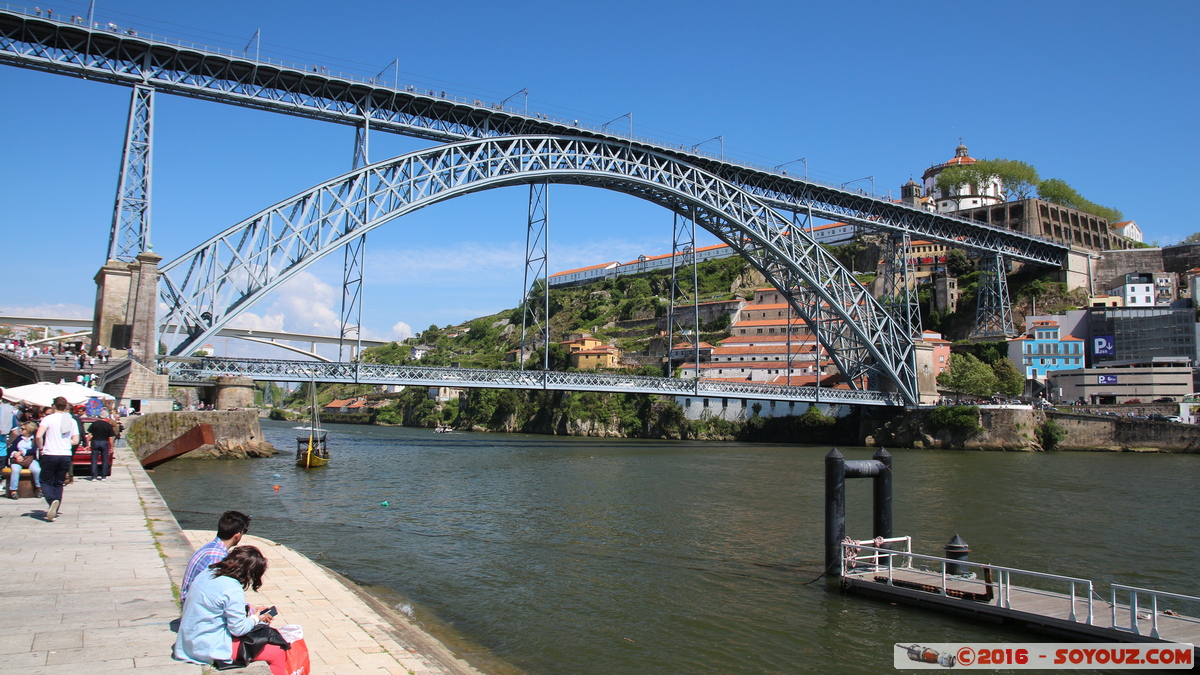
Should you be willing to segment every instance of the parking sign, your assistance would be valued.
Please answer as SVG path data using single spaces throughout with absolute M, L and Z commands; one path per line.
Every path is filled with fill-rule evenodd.
M 1115 354 L 1115 341 L 1113 336 L 1095 336 L 1093 339 L 1093 355 L 1098 356 L 1111 356 Z

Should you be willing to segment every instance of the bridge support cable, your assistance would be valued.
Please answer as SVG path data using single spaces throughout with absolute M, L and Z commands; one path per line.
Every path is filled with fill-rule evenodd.
M 981 257 L 979 265 L 978 293 L 974 327 L 970 335 L 970 339 L 1002 339 L 1016 336 L 1007 282 L 1007 263 L 1002 255 L 998 255 Z
M 670 354 L 673 349 L 676 331 L 680 337 L 687 335 L 693 354 L 695 367 L 694 379 L 700 379 L 700 339 L 698 269 L 696 251 L 696 232 L 695 221 L 690 217 L 677 212 L 673 214 L 670 296 L 668 315 L 668 377 L 673 376 L 673 363 Z M 686 269 L 691 266 L 690 292 L 680 278 L 686 279 Z M 689 297 L 692 307 L 690 312 L 680 312 Z
M 138 84 L 133 89 L 126 130 L 108 251 L 108 259 L 131 262 L 150 245 L 151 187 L 154 88 Z
M 550 371 L 550 291 L 548 281 L 548 238 L 549 234 L 548 205 L 549 182 L 530 183 L 527 221 L 522 308 L 521 342 L 517 355 L 522 371 L 525 367 L 527 343 L 532 353 L 534 341 L 526 333 L 531 328 L 539 329 L 543 355 L 542 371 Z
M 366 236 L 364 232 L 345 246 L 344 257 L 342 296 L 340 316 L 339 361 L 351 360 L 357 361 L 361 353 L 362 326 L 361 322 Z M 364 116 L 362 123 L 355 128 L 355 139 L 352 163 L 352 170 L 356 171 L 369 164 L 368 140 L 369 132 L 369 116 Z M 368 201 L 365 197 L 364 180 L 353 189 L 351 198 L 356 207 L 352 218 L 347 219 L 347 233 L 367 221 Z M 353 334 L 353 344 L 349 343 Z M 350 351 L 350 358 L 345 354 Z
M 820 323 L 820 343 L 852 389 L 874 380 L 913 406 L 918 401 L 911 340 L 855 277 L 804 231 L 788 235 L 792 223 L 762 200 L 704 170 L 664 154 L 646 151 L 624 142 L 574 136 L 511 136 L 446 144 L 372 164 L 353 173 L 335 178 L 272 206 L 218 234 L 161 268 L 160 299 L 167 308 L 160 320 L 160 331 L 174 324 L 184 326 L 180 341 L 168 344 L 173 354 L 187 353 L 217 333 L 228 321 L 314 262 L 350 243 L 341 226 L 355 205 L 345 201 L 347 186 L 365 180 L 370 211 L 367 223 L 349 237 L 358 236 L 423 207 L 479 191 L 515 185 L 536 185 L 531 203 L 545 205 L 546 184 L 553 182 L 607 189 L 637 197 L 689 217 L 742 256 L 788 297 L 797 315 L 810 326 Z M 545 219 L 531 207 L 526 282 L 545 276 Z M 543 314 L 548 316 L 548 297 L 543 293 Z

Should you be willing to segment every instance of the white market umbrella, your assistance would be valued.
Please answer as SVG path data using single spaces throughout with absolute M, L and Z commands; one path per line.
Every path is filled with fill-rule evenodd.
M 41 406 L 51 406 L 56 397 L 63 396 L 71 406 L 80 405 L 92 398 L 98 398 L 106 400 L 116 400 L 112 395 L 83 386 L 77 383 L 66 383 L 58 384 L 47 382 L 39 382 L 34 384 L 4 389 L 3 398 L 13 402 L 18 402 L 22 401 Z

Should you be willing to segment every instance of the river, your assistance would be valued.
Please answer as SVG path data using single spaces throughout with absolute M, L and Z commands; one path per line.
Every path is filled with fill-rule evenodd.
M 1038 641 L 1038 636 L 830 591 L 818 577 L 823 561 L 823 447 L 460 433 L 438 435 L 423 429 L 331 425 L 331 465 L 308 472 L 291 466 L 295 432 L 288 424 L 264 422 L 264 436 L 284 452 L 272 460 L 169 462 L 151 475 L 184 528 L 213 529 L 219 512 L 236 508 L 254 516 L 252 532 L 284 543 L 341 573 L 418 606 L 418 617 L 462 636 L 457 648 L 487 655 L 496 670 L 544 675 L 602 674 L 872 672 L 892 671 L 892 643 Z M 1076 453 L 994 453 L 899 449 L 894 453 L 895 531 L 913 537 L 915 551 L 934 555 L 956 533 L 971 545 L 971 560 L 1200 595 L 1200 499 L 1200 455 Z M 870 480 L 847 483 L 848 531 L 857 538 L 870 537 Z M 849 459 L 869 458 L 869 448 L 842 448 Z

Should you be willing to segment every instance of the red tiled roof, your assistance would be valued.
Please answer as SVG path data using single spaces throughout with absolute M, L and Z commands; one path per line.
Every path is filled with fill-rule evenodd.
M 778 346 L 725 346 L 714 348 L 713 352 L 713 356 L 717 356 L 761 354 L 782 354 L 787 348 L 786 343 Z M 808 344 L 804 345 L 792 344 L 792 354 L 805 353 L 810 353 L 815 349 L 815 345 Z
M 788 323 L 787 319 L 782 318 L 771 320 L 772 319 L 763 320 L 739 321 L 730 326 L 732 328 L 744 328 L 766 326 L 776 326 Z M 804 325 L 804 320 L 794 317 L 790 320 L 793 325 Z
M 615 261 L 605 263 L 559 272 L 551 275 L 551 278 L 579 272 L 586 271 L 618 265 L 619 263 Z

